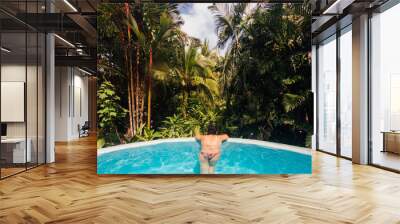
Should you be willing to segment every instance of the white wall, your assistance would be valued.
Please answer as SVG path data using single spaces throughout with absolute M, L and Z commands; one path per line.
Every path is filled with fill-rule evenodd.
M 25 77 L 26 75 L 26 68 L 28 73 L 28 78 L 27 99 L 27 107 L 31 107 L 26 109 L 31 113 L 27 113 L 28 129 L 32 128 L 36 131 L 36 123 L 37 117 L 36 113 L 33 113 L 32 112 L 34 108 L 34 112 L 36 112 L 37 101 L 36 96 L 36 81 L 31 76 L 33 73 L 36 77 L 36 66 L 29 66 L 25 67 L 25 64 L 3 64 L 1 67 L 1 75 L 2 73 L 1 82 L 22 82 L 26 83 Z M 25 122 L 7 122 L 7 137 L 25 137 Z M 0 108 L 3 110 L 7 110 L 7 108 Z M 35 88 L 28 88 L 34 86 Z M 28 131 L 28 138 L 29 136 L 29 129 Z
M 69 106 L 68 102 L 69 98 L 68 94 L 69 90 L 70 81 L 69 72 L 69 68 L 65 67 L 56 67 L 55 70 L 55 141 L 63 141 L 68 140 L 68 130 L 69 126 L 68 123 L 69 111 L 68 113 Z
M 81 72 L 78 73 L 78 75 L 76 74 L 77 70 L 75 70 L 74 81 L 73 83 L 74 89 L 72 98 L 74 99 L 72 111 L 71 130 L 71 134 L 74 138 L 79 137 L 78 126 L 79 125 L 83 126 L 82 125 L 86 122 L 84 121 L 88 121 L 88 78 L 83 76 Z
M 26 110 L 27 120 L 19 122 L 5 122 L 7 125 L 7 138 L 24 138 L 25 134 L 29 140 L 32 153 L 32 161 L 35 162 L 37 157 L 40 163 L 44 163 L 44 150 L 45 145 L 44 138 L 45 133 L 44 128 L 45 123 L 44 118 L 44 94 L 43 85 L 44 87 L 42 68 L 41 66 L 37 67 L 31 65 L 25 66 L 25 63 L 8 62 L 1 65 L 1 82 L 22 82 L 26 83 L 26 109 L 23 105 L 20 112 L 25 113 Z M 2 111 L 10 110 L 10 108 L 1 108 Z M 8 96 L 3 94 L 2 98 Z M 14 113 L 11 111 L 6 111 L 9 113 Z M 40 156 L 36 156 L 38 152 Z M 20 93 L 24 95 L 24 92 Z
M 20 64 L 3 64 L 1 67 L 1 81 L 14 81 L 25 82 L 25 74 L 26 74 L 25 70 L 26 68 L 24 63 L 24 65 Z M 7 137 L 25 137 L 25 123 L 23 122 L 8 122 L 7 125 Z M 2 110 L 6 110 L 8 108 L 1 108 Z
M 88 121 L 88 78 L 81 72 L 78 69 L 70 67 L 56 67 L 56 76 L 55 107 L 55 141 L 67 141 L 79 138 L 78 125 L 83 125 L 85 121 Z

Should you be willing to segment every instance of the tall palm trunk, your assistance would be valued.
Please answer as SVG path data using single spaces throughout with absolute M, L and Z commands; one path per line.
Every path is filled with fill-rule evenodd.
M 148 77 L 148 93 L 147 111 L 147 127 L 150 128 L 151 126 L 151 109 L 152 85 L 152 70 L 153 56 L 152 47 L 150 47 L 149 54 L 149 60 Z
M 128 92 L 128 102 L 129 120 L 130 124 L 129 125 L 128 136 L 133 136 L 136 132 L 135 123 L 136 125 L 135 118 L 135 112 L 134 95 L 133 97 L 134 92 L 133 83 L 132 84 L 133 80 L 132 78 L 133 74 L 132 68 L 133 69 L 131 57 L 131 31 L 128 25 L 127 28 L 127 33 L 128 37 L 127 38 L 128 46 L 125 50 L 125 60 L 127 68 Z M 128 2 L 124 4 L 126 16 L 127 18 L 130 13 L 130 10 Z
M 125 56 L 126 70 L 128 78 L 128 83 L 127 81 L 128 87 L 128 105 L 129 123 L 129 128 L 127 131 L 127 135 L 129 136 L 133 136 L 133 115 L 134 111 L 132 111 L 132 103 L 131 94 L 132 90 L 131 88 L 129 76 L 130 72 L 129 70 L 130 70 L 128 65 L 130 60 L 129 61 L 128 55 L 128 51 L 129 50 L 125 49 Z
M 144 109 L 145 95 L 144 93 L 145 89 L 143 81 L 141 84 L 140 91 L 139 99 L 140 111 L 141 117 L 140 122 L 141 126 L 144 122 Z
M 131 90 L 130 95 L 130 97 L 132 101 L 131 105 L 133 113 L 132 115 L 133 119 L 133 129 L 132 134 L 135 135 L 137 130 L 137 116 L 135 102 L 135 83 L 133 75 L 134 74 L 132 62 L 132 56 L 131 47 L 129 47 L 129 55 L 131 56 L 129 62 L 130 69 L 129 78 L 129 82 Z
M 140 51 L 140 46 L 141 45 L 137 44 L 136 49 L 136 71 L 135 78 L 136 80 L 135 85 L 135 101 L 137 118 L 136 121 L 136 129 L 137 127 L 138 129 L 142 122 L 142 114 L 140 110 L 139 103 L 140 86 L 139 84 L 140 80 L 139 75 Z

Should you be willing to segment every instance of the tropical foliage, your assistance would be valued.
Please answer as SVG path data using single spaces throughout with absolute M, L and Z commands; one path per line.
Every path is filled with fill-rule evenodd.
M 126 115 L 126 110 L 120 106 L 120 97 L 116 94 L 114 86 L 108 81 L 104 81 L 99 87 L 97 95 L 98 101 L 98 111 L 99 129 L 100 129 L 98 141 L 98 146 L 101 147 L 107 144 L 112 142 L 119 141 L 120 133 L 119 135 L 118 125 L 121 121 Z
M 98 44 L 99 84 L 99 147 L 135 141 L 143 141 L 161 138 L 186 137 L 192 136 L 197 132 L 205 132 L 209 123 L 215 123 L 221 132 L 226 132 L 232 136 L 281 142 L 303 146 L 308 145 L 312 130 L 312 111 L 310 41 L 311 12 L 307 4 L 302 5 L 261 3 L 257 4 L 242 3 L 213 5 L 208 8 L 214 16 L 218 43 L 216 49 L 211 49 L 207 40 L 200 40 L 190 36 L 181 30 L 182 22 L 178 4 L 157 3 L 125 3 L 123 4 L 101 4 L 99 8 L 98 24 L 99 36 Z M 227 53 L 221 55 L 222 49 Z

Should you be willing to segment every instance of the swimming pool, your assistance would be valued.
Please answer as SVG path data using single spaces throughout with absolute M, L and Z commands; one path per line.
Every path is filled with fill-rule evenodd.
M 110 147 L 98 150 L 97 168 L 98 174 L 200 174 L 200 166 L 198 156 L 200 149 L 200 144 L 192 138 L 182 138 L 180 139 L 168 139 L 145 142 L 134 143 Z M 215 174 L 310 174 L 312 160 L 310 152 L 306 148 L 297 147 L 274 143 L 255 140 L 231 138 L 222 144 L 221 152 L 221 156 L 215 168 Z

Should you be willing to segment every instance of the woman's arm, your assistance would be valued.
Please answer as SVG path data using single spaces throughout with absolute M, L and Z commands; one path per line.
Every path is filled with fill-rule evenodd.
M 222 142 L 228 140 L 229 138 L 230 137 L 226 134 L 222 134 L 221 136 L 220 134 L 220 139 Z
M 201 136 L 199 128 L 195 128 L 194 132 L 195 136 L 195 139 L 199 141 L 201 141 L 202 134 Z
M 195 137 L 196 140 L 201 141 L 201 137 L 203 137 L 199 134 L 196 134 Z

